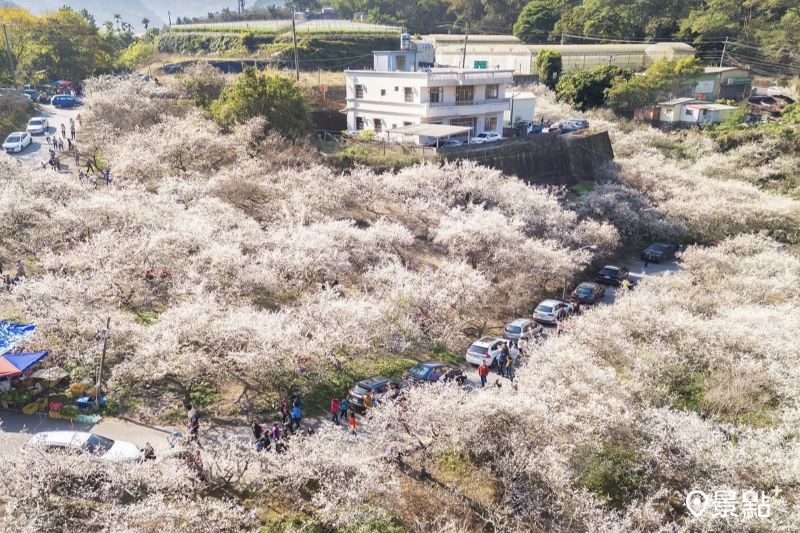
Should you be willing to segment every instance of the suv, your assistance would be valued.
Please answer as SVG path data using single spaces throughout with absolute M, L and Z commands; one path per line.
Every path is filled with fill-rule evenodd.
M 543 331 L 543 327 L 532 319 L 518 318 L 505 326 L 504 331 L 504 338 L 515 341 L 522 340 L 528 340 L 539 334 Z
M 665 243 L 663 242 L 658 242 L 650 245 L 642 252 L 640 257 L 643 261 L 648 260 L 654 263 L 658 263 L 675 257 L 677 251 L 678 245 L 670 242 Z
M 51 100 L 51 104 L 57 108 L 61 107 L 65 108 L 70 107 L 74 107 L 80 104 L 80 100 L 75 96 L 63 94 L 52 96 Z
M 620 267 L 611 265 L 607 265 L 599 271 L 595 278 L 595 281 L 601 284 L 619 286 L 623 280 L 627 279 L 629 271 L 626 267 Z
M 377 376 L 360 381 L 348 392 L 348 398 L 351 408 L 357 411 L 364 411 L 363 398 L 366 393 L 370 393 L 374 401 L 384 395 L 389 391 L 391 385 L 395 385 L 399 388 L 402 383 L 381 376 Z
M 466 381 L 466 377 L 461 368 L 447 363 L 435 361 L 427 361 L 419 364 L 413 367 L 406 373 L 404 377 L 407 382 L 411 384 L 433 383 L 439 381 L 455 381 L 460 385 Z
M 473 365 L 479 365 L 484 362 L 489 366 L 494 365 L 504 346 L 508 344 L 508 340 L 490 337 L 484 337 L 473 343 L 468 349 L 466 353 L 466 362 Z
M 564 315 L 570 316 L 573 312 L 573 308 L 571 304 L 558 300 L 549 299 L 541 302 L 535 309 L 533 316 L 534 320 L 540 323 L 555 324 L 557 321 L 559 316 Z

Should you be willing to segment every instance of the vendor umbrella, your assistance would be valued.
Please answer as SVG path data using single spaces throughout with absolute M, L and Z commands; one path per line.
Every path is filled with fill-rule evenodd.
M 10 362 L 4 358 L 0 357 L 0 377 L 15 377 L 20 375 L 21 373 L 17 367 Z
M 15 367 L 18 373 L 21 373 L 26 371 L 47 355 L 46 350 L 41 352 L 19 353 L 5 354 L 0 358 L 6 361 Z
M 34 379 L 38 379 L 46 381 L 59 381 L 69 375 L 63 368 L 57 367 L 53 367 L 51 368 L 39 370 L 33 373 L 31 377 Z

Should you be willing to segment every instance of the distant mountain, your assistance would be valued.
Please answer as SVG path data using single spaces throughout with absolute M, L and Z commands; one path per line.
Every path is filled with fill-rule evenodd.
M 232 10 L 236 10 L 237 6 L 236 0 L 126 0 L 122 2 L 111 2 L 107 0 L 14 0 L 14 3 L 29 10 L 34 13 L 56 10 L 63 5 L 67 5 L 77 10 L 85 8 L 94 15 L 98 25 L 108 20 L 113 21 L 113 15 L 117 13 L 121 15 L 123 20 L 134 26 L 139 31 L 143 30 L 141 23 L 142 18 L 149 18 L 151 26 L 160 26 L 166 24 L 170 12 L 173 22 L 177 17 L 194 16 L 202 16 L 226 7 Z M 13 3 L 6 0 L 0 0 L 0 4 Z M 246 1 L 247 6 L 253 5 L 252 1 Z

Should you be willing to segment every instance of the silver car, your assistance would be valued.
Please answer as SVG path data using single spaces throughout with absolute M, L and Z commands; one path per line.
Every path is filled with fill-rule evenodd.
M 34 117 L 29 120 L 26 131 L 32 135 L 45 134 L 48 130 L 49 124 L 46 118 L 40 117 Z
M 504 338 L 515 341 L 522 340 L 528 340 L 539 334 L 543 331 L 542 325 L 530 319 L 518 318 L 505 326 L 504 331 Z

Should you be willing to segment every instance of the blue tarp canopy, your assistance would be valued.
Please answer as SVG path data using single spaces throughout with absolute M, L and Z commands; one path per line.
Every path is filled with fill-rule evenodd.
M 6 354 L 1 357 L 6 360 L 17 368 L 20 373 L 23 373 L 29 369 L 47 355 L 46 350 L 41 352 L 34 352 L 22 353 Z
M 36 326 L 31 324 L 23 324 L 6 321 L 0 321 L 0 355 L 9 351 L 20 341 L 35 330 Z

